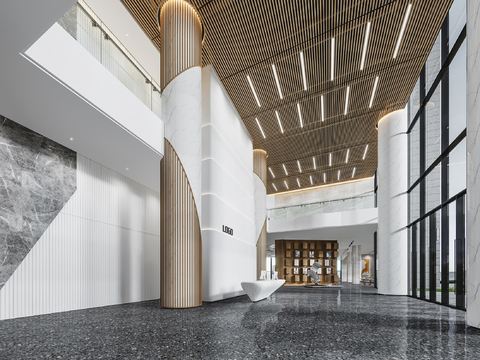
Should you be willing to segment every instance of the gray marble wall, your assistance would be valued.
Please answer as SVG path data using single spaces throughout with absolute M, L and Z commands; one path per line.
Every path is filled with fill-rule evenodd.
M 480 212 L 480 141 L 479 137 L 480 117 L 480 0 L 467 0 L 467 126 L 467 248 L 467 262 L 466 266 L 467 272 L 466 286 L 467 308 L 466 320 L 468 325 L 480 328 Z
M 56 216 L 76 190 L 76 153 L 0 115 L 0 290 Z

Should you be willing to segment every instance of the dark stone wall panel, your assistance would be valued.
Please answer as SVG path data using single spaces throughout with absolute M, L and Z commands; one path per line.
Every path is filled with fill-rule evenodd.
M 76 153 L 61 145 L 4 117 L 0 116 L 0 290 L 76 190 Z

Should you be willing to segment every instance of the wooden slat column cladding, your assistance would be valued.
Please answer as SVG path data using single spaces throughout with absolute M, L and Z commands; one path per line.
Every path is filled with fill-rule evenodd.
M 194 8 L 185 0 L 166 0 L 158 3 L 158 15 L 161 37 L 160 61 L 161 65 L 162 115 L 165 126 L 165 144 L 164 157 L 161 161 L 161 235 L 160 239 L 161 259 L 161 295 L 160 303 L 163 308 L 188 308 L 202 305 L 202 250 L 201 227 L 201 43 L 201 24 L 200 19 Z
M 253 169 L 255 180 L 255 208 L 256 214 L 255 218 L 256 224 L 256 234 L 258 235 L 256 247 L 257 251 L 257 279 L 260 279 L 261 270 L 266 270 L 267 243 L 266 220 L 266 196 L 267 174 L 267 155 L 264 150 L 256 149 L 253 152 Z
M 161 64 L 160 84 L 162 92 L 174 77 L 193 66 L 201 66 L 202 54 L 202 27 L 200 18 L 191 4 L 184 0 L 166 0 L 160 4 L 158 15 L 158 23 L 160 27 L 162 45 L 160 50 Z

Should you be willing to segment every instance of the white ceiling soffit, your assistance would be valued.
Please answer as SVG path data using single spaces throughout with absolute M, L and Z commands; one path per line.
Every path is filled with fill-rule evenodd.
M 154 190 L 159 191 L 159 163 L 161 155 L 116 124 L 110 118 L 27 59 L 21 55 L 67 11 L 76 2 L 72 0 L 51 0 L 45 1 L 26 0 L 22 1 L 4 1 L 0 3 L 0 64 L 0 114 L 57 142 L 97 162 Z

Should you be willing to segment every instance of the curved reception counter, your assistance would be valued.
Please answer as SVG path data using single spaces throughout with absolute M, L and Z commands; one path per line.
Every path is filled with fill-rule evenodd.
M 250 282 L 242 282 L 241 285 L 243 289 L 247 294 L 251 300 L 251 301 L 255 302 L 266 298 L 272 294 L 285 283 L 284 279 L 280 280 L 275 280 L 265 281 L 265 280 Z

